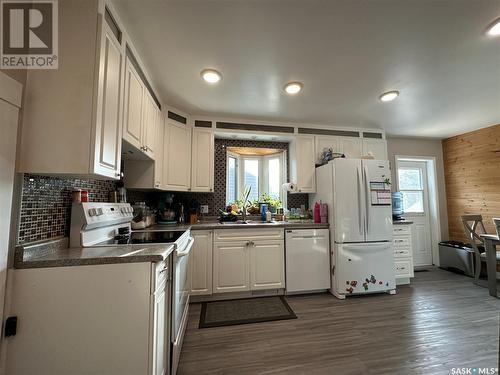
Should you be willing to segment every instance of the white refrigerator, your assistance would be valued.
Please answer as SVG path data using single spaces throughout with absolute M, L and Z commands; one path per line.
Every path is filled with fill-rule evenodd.
M 331 293 L 342 299 L 349 295 L 382 292 L 395 293 L 395 269 L 392 236 L 393 231 L 390 184 L 391 173 L 388 160 L 373 160 L 338 158 L 316 169 L 316 179 L 317 193 L 310 196 L 310 203 L 321 201 L 328 204 L 331 239 Z

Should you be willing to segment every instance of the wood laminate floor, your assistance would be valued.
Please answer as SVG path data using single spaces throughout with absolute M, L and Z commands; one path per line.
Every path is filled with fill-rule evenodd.
M 182 352 L 178 374 L 424 374 L 452 374 L 452 369 L 458 367 L 497 367 L 499 351 L 499 326 L 500 300 L 488 295 L 488 290 L 474 285 L 471 278 L 437 269 L 416 273 L 411 285 L 399 287 L 397 295 L 378 295 L 349 298 L 341 301 L 328 294 L 287 297 L 288 302 L 297 315 L 299 319 L 224 327 L 198 329 L 200 304 L 191 304 L 189 321 Z

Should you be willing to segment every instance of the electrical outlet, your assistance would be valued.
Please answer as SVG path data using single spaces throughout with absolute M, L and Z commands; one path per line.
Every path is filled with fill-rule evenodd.
M 207 214 L 209 211 L 209 206 L 207 205 L 201 205 L 201 213 L 203 214 Z

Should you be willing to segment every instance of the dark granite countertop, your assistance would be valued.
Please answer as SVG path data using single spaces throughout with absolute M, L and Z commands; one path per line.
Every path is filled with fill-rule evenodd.
M 124 245 L 112 246 L 68 248 L 67 237 L 17 247 L 14 264 L 15 268 L 31 268 L 72 266 L 142 262 L 158 262 L 167 258 L 174 249 L 174 244 L 142 245 Z M 156 225 L 144 229 L 141 231 L 202 230 L 227 229 L 283 228 L 288 229 L 318 229 L 329 228 L 329 224 L 317 224 L 310 222 L 279 222 L 265 223 L 258 221 L 252 221 L 246 224 L 232 222 L 223 224 L 211 221 L 209 222 L 201 222 L 196 224 Z
M 218 222 L 200 222 L 196 224 L 163 225 L 159 224 L 143 229 L 145 231 L 153 231 L 186 230 L 190 229 L 194 231 L 197 230 L 231 229 L 253 229 L 257 228 L 261 229 L 266 228 L 275 228 L 298 229 L 328 229 L 330 224 L 320 224 L 309 222 L 290 221 L 286 222 L 278 221 L 269 223 L 257 221 L 251 221 L 246 224 L 235 222 L 220 223 Z
M 147 262 L 159 262 L 165 260 L 172 252 L 175 246 L 171 244 L 145 245 L 128 245 L 93 247 L 67 248 L 67 239 L 61 239 L 16 248 L 15 264 L 15 268 L 33 268 L 56 267 L 91 265 L 124 263 Z

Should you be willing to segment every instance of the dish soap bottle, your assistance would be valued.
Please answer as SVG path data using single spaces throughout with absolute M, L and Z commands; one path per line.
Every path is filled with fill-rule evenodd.
M 266 222 L 270 223 L 272 220 L 272 215 L 269 209 L 267 209 L 266 214 Z

